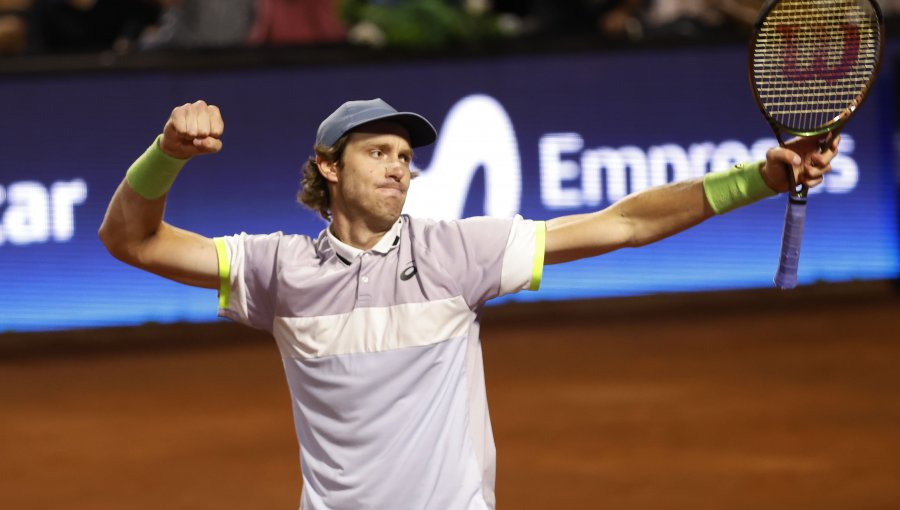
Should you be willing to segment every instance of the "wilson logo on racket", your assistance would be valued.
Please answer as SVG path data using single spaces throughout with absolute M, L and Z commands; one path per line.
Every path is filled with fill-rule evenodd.
M 860 26 L 849 23 L 845 23 L 840 26 L 843 37 L 843 47 L 840 57 L 831 54 L 834 36 L 827 25 L 804 26 L 792 24 L 782 24 L 775 28 L 783 39 L 782 70 L 785 77 L 794 82 L 804 82 L 814 80 L 823 80 L 829 85 L 836 83 L 851 73 L 858 61 L 860 48 Z M 801 43 L 802 38 L 811 38 L 815 41 L 813 55 L 798 55 L 800 46 L 809 47 L 809 42 Z

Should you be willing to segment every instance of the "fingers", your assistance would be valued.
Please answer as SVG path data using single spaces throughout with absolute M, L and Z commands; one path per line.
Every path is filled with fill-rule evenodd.
M 174 109 L 172 115 L 177 133 L 184 138 L 205 138 L 211 136 L 215 138 L 221 136 L 224 130 L 224 123 L 219 108 L 214 105 L 210 105 L 201 100 L 191 104 L 185 104 Z
M 800 177 L 800 181 L 810 187 L 814 187 L 822 183 L 825 175 L 831 171 L 831 161 L 837 154 L 840 141 L 840 135 L 830 135 L 821 143 L 819 151 L 810 153 L 804 165 L 803 173 Z
M 187 124 L 187 113 L 190 109 L 185 108 L 187 105 L 173 109 L 167 128 L 170 124 L 174 129 L 176 134 L 180 137 L 188 131 Z
M 841 135 L 837 134 L 831 133 L 827 141 L 827 149 L 831 151 L 832 153 L 836 154 L 838 151 L 838 147 L 841 139 Z
M 207 153 L 214 153 L 220 151 L 223 145 L 220 139 L 211 137 L 207 137 L 203 138 L 195 138 L 192 145 L 202 152 Z
M 801 156 L 796 152 L 790 149 L 782 147 L 778 147 L 769 151 L 769 158 L 786 166 L 793 170 L 795 178 L 802 173 L 802 167 L 803 161 Z
M 209 136 L 216 138 L 220 138 L 224 132 L 224 122 L 219 108 L 214 105 L 210 105 L 208 110 L 209 114 L 209 123 L 210 129 Z
M 185 158 L 197 154 L 218 152 L 222 147 L 221 137 L 224 131 L 224 122 L 220 111 L 218 107 L 201 100 L 192 103 L 187 103 L 173 109 L 164 129 L 162 145 L 164 151 L 174 156 Z
M 804 165 L 802 174 L 800 176 L 801 181 L 805 180 L 810 181 L 823 178 L 827 173 L 831 171 L 830 158 L 817 158 L 813 157 Z
M 781 147 L 770 148 L 766 153 L 766 158 L 765 163 L 761 168 L 761 175 L 767 186 L 773 190 L 778 192 L 782 192 L 786 190 L 788 186 L 785 165 L 790 163 L 793 159 L 793 155 L 787 150 Z
M 768 186 L 774 190 L 781 192 L 790 189 L 786 168 L 792 169 L 794 183 L 798 185 L 804 185 L 811 188 L 820 185 L 831 170 L 831 162 L 838 153 L 838 149 L 841 137 L 837 134 L 831 133 L 823 140 L 812 137 L 796 138 L 788 141 L 784 147 L 776 147 L 769 150 L 766 155 L 766 163 L 762 169 L 762 176 Z
M 822 183 L 825 175 L 831 171 L 831 161 L 837 155 L 841 136 L 831 132 L 824 140 L 810 137 L 793 139 L 786 144 L 794 154 L 800 155 L 803 165 L 795 166 L 794 171 L 795 182 L 812 188 Z
M 197 103 L 188 106 L 187 123 L 187 131 L 183 134 L 188 135 L 184 138 L 196 138 L 201 135 L 198 126 L 200 118 L 203 114 L 203 109 L 196 107 Z

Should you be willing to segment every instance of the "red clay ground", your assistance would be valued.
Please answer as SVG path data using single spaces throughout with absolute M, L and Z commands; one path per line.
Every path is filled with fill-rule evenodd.
M 644 300 L 490 310 L 483 333 L 489 396 L 498 450 L 498 507 L 504 509 L 792 509 L 900 509 L 900 300 L 894 295 L 821 295 L 799 292 L 789 299 L 764 292 L 750 299 L 721 294 L 666 305 Z M 0 336 L 0 508 L 14 510 L 297 509 L 300 481 L 288 395 L 275 345 L 249 330 L 226 323 L 42 335 Z

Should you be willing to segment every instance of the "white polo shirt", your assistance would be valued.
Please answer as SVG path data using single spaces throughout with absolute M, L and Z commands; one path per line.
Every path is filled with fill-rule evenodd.
M 280 350 L 292 397 L 303 475 L 302 510 L 414 509 L 419 510 L 494 509 L 495 451 L 487 405 L 479 333 L 479 312 L 487 300 L 524 289 L 537 290 L 543 269 L 545 224 L 521 219 L 474 218 L 457 221 L 430 221 L 403 216 L 371 250 L 363 251 L 338 241 L 327 228 L 315 239 L 298 235 L 238 235 L 216 239 L 221 278 L 219 315 L 273 333 Z

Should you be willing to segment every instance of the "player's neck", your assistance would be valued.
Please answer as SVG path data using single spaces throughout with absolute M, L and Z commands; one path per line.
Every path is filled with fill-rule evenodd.
M 393 223 L 383 227 L 374 226 L 365 221 L 352 221 L 345 215 L 335 212 L 329 227 L 332 234 L 344 243 L 360 250 L 367 251 L 375 246 L 392 227 Z

